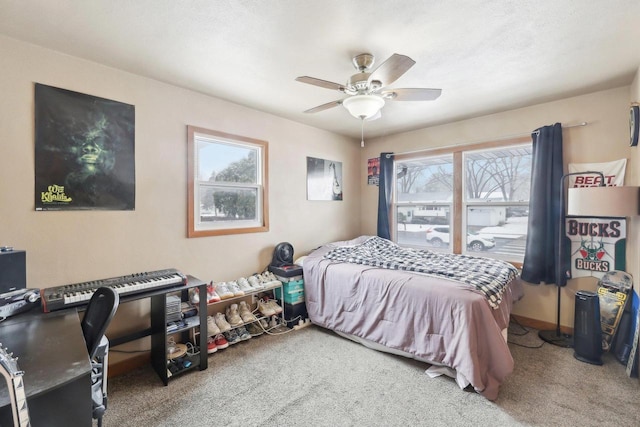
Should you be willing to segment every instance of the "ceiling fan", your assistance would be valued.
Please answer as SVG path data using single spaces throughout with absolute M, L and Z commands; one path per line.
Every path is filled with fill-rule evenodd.
M 352 61 L 354 66 L 359 72 L 351 76 L 345 85 L 307 76 L 296 77 L 297 81 L 329 89 L 337 90 L 350 96 L 342 99 L 323 104 L 305 111 L 305 113 L 316 113 L 342 104 L 351 115 L 363 121 L 377 119 L 381 115 L 380 111 L 387 101 L 429 101 L 437 99 L 441 93 L 441 89 L 415 88 L 402 88 L 390 89 L 386 87 L 393 83 L 411 68 L 416 62 L 406 55 L 394 54 L 374 70 L 370 70 L 375 61 L 375 57 L 367 52 L 353 57 Z

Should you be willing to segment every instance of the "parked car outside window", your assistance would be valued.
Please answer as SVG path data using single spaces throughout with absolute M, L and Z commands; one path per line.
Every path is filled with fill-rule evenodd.
M 436 247 L 448 247 L 450 240 L 450 227 L 448 226 L 429 227 L 426 231 L 426 239 L 429 244 Z M 483 251 L 495 247 L 495 241 L 492 237 L 486 236 L 482 236 L 476 233 L 468 232 L 467 235 L 467 248 L 474 251 Z

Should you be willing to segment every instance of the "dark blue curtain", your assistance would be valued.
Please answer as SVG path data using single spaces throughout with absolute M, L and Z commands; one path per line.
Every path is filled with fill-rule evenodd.
M 563 248 L 561 237 L 565 226 L 561 222 L 561 184 L 563 172 L 562 130 L 560 122 L 553 125 L 540 128 L 532 133 L 533 147 L 533 152 L 528 230 L 522 274 L 522 279 L 530 283 L 538 284 L 542 282 L 562 286 L 566 285 L 566 267 L 564 263 L 568 258 L 563 254 L 571 248 Z
M 379 185 L 378 217 L 377 228 L 377 236 L 387 239 L 390 239 L 390 225 L 389 216 L 393 183 L 393 164 L 394 158 L 393 153 L 381 153 L 380 158 Z

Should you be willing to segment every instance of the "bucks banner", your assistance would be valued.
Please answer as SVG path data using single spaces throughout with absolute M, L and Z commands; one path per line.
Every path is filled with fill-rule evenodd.
M 600 278 L 606 273 L 614 270 L 625 271 L 626 245 L 626 218 L 599 218 L 567 217 L 565 224 L 567 238 L 570 242 L 571 254 L 571 277 L 575 278 L 580 277 L 592 276 Z

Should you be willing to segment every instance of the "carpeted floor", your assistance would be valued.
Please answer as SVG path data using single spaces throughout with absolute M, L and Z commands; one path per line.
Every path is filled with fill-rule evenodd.
M 462 391 L 452 379 L 444 377 L 431 379 L 424 372 L 428 365 L 405 358 L 374 351 L 315 326 L 278 336 L 261 336 L 217 352 L 209 357 L 209 368 L 203 372 L 195 370 L 176 377 L 165 387 L 150 366 L 109 380 L 109 408 L 104 418 L 104 426 L 270 426 L 578 426 L 640 426 L 640 382 L 626 377 L 624 367 L 608 354 L 602 367 L 576 361 L 571 350 L 545 344 L 535 349 L 510 344 L 516 367 L 513 373 L 502 386 L 498 399 L 492 403 L 473 391 Z M 510 335 L 510 341 L 526 346 L 537 346 L 541 343 L 535 330 L 523 336 L 515 336 L 522 330 L 516 325 Z

